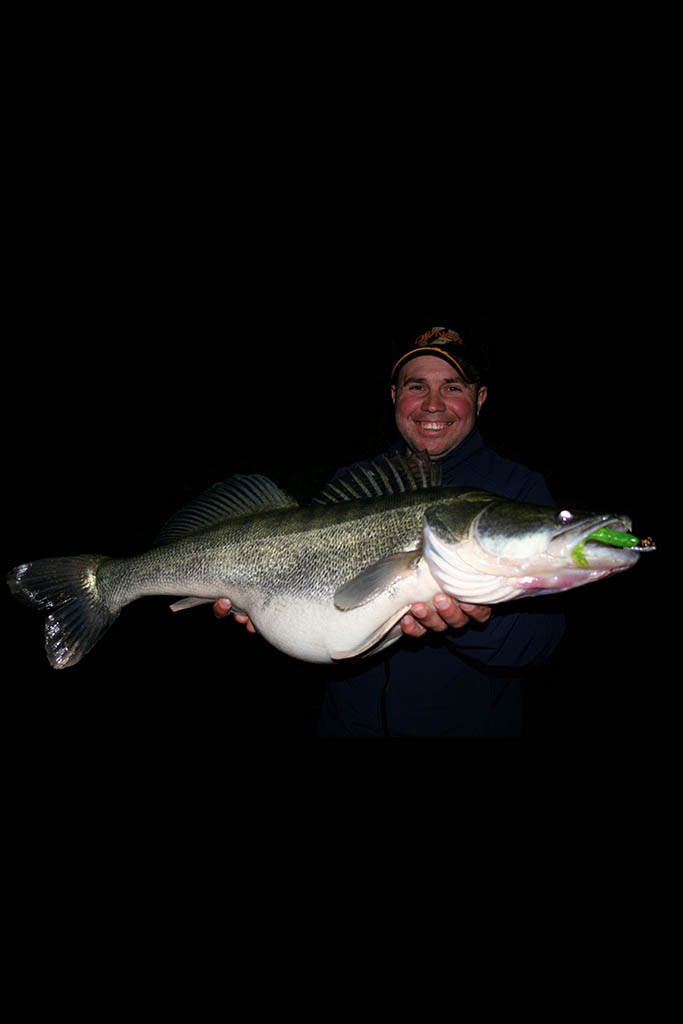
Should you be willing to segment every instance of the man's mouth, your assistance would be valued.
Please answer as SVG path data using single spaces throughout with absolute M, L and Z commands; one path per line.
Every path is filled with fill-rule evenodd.
M 436 432 L 444 430 L 452 425 L 452 421 L 448 422 L 420 421 L 417 421 L 420 428 L 427 431 Z

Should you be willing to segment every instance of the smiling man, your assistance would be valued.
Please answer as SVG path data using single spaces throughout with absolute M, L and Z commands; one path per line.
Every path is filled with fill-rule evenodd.
M 436 594 L 430 605 L 414 604 L 400 623 L 405 636 L 378 655 L 329 670 L 318 732 L 318 736 L 519 736 L 522 730 L 521 680 L 525 672 L 544 662 L 555 649 L 565 629 L 562 613 L 537 611 L 538 603 L 523 601 L 489 607 L 462 603 L 444 594 Z M 441 465 L 443 485 L 464 485 L 535 504 L 554 504 L 542 476 L 498 455 L 485 445 L 476 422 L 489 393 L 486 381 L 488 365 L 483 353 L 452 330 L 436 326 L 407 345 L 391 371 L 391 394 L 400 441 L 385 454 L 426 452 Z M 229 613 L 230 601 L 221 601 L 214 607 L 219 618 Z M 236 616 L 252 633 L 254 627 L 246 617 Z
M 463 358 L 459 364 L 447 357 L 452 345 L 445 345 L 440 349 L 425 345 L 414 354 L 410 352 L 397 363 L 392 376 L 392 398 L 395 408 L 396 426 L 409 447 L 415 451 L 427 451 L 433 459 L 440 459 L 456 448 L 472 431 L 487 394 L 487 387 L 470 381 L 465 375 Z
M 416 453 L 426 451 L 433 460 L 442 460 L 459 446 L 474 430 L 479 413 L 487 397 L 488 391 L 474 362 L 487 366 L 483 353 L 466 348 L 460 335 L 446 328 L 436 327 L 419 337 L 401 356 L 393 367 L 391 392 L 397 428 L 409 449 Z M 402 629 L 408 636 L 421 637 L 428 628 L 440 631 L 465 626 L 470 618 L 481 623 L 488 620 L 492 610 L 486 606 L 467 605 L 441 593 L 434 598 L 435 609 L 416 603 L 402 622 Z
M 534 602 L 519 602 L 491 607 L 463 604 L 444 594 L 436 594 L 432 606 L 415 604 L 401 622 L 405 637 L 378 656 L 339 668 L 345 675 L 327 684 L 318 731 L 318 736 L 520 736 L 522 729 L 521 681 L 524 673 L 549 658 L 565 630 L 561 611 L 548 614 L 535 610 Z M 518 500 L 539 504 L 554 504 L 542 476 L 496 454 L 484 444 L 476 422 L 489 393 L 486 381 L 488 364 L 483 352 L 446 327 L 434 327 L 407 346 L 391 370 L 391 392 L 397 429 L 402 441 L 389 452 L 425 452 L 441 464 L 443 485 L 467 485 Z

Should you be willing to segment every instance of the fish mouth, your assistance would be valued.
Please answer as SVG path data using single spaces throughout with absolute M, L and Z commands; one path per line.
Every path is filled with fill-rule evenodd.
M 548 552 L 552 557 L 562 559 L 580 569 L 603 569 L 609 571 L 629 567 L 637 561 L 642 548 L 639 539 L 631 534 L 632 520 L 627 516 L 599 515 L 588 518 L 577 524 L 571 524 L 556 532 L 550 543 Z
M 596 581 L 625 570 L 636 564 L 643 550 L 655 550 L 651 541 L 642 542 L 630 533 L 632 522 L 628 516 L 599 515 L 589 517 L 578 523 L 569 525 L 555 533 L 546 551 L 547 565 L 539 571 L 530 567 L 530 573 L 519 580 L 520 587 L 528 594 L 538 593 L 555 594 Z
M 549 531 L 531 529 L 516 538 L 514 528 L 501 529 L 497 536 L 494 528 L 489 530 L 489 537 L 478 535 L 477 523 L 481 518 L 481 511 L 474 519 L 468 537 L 464 540 L 441 535 L 433 522 L 427 522 L 424 537 L 424 556 L 435 578 L 443 590 L 461 599 L 482 604 L 502 602 L 541 593 L 556 594 L 596 581 L 629 568 L 637 562 L 642 551 L 656 549 L 650 540 L 641 541 L 630 533 L 632 522 L 628 516 L 562 512 L 553 514 L 556 526 Z M 549 509 L 542 512 L 544 519 Z

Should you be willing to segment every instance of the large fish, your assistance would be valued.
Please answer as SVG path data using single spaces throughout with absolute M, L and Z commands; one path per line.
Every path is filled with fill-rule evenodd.
M 327 663 L 377 651 L 400 637 L 400 620 L 414 601 L 429 603 L 440 590 L 468 603 L 494 604 L 529 595 L 556 593 L 600 579 L 635 565 L 641 552 L 655 546 L 632 536 L 628 517 L 568 511 L 520 503 L 467 487 L 438 487 L 434 465 L 419 463 L 419 477 L 402 458 L 380 460 L 328 485 L 317 502 L 303 508 L 264 476 L 235 476 L 194 501 L 169 522 L 151 551 L 131 557 L 80 556 L 39 560 L 15 567 L 7 577 L 11 591 L 26 604 L 46 610 L 45 645 L 50 664 L 59 670 L 76 664 L 96 643 L 125 605 L 145 595 L 185 596 L 171 608 L 178 609 L 228 596 L 238 610 L 249 615 L 262 636 L 281 651 L 305 661 Z

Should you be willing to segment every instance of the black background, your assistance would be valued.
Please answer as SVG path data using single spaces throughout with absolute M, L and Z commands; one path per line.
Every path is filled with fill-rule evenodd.
M 654 453 L 658 444 L 657 344 L 648 341 L 654 324 L 649 309 L 630 302 L 628 315 L 615 311 L 626 294 L 604 302 L 592 295 L 569 304 L 569 296 L 519 294 L 472 303 L 456 294 L 437 303 L 406 301 L 398 287 L 385 286 L 379 302 L 360 287 L 343 302 L 335 285 L 306 304 L 298 295 L 262 296 L 252 279 L 247 302 L 237 283 L 207 281 L 202 271 L 161 261 L 138 289 L 87 271 L 76 290 L 62 272 L 41 291 L 43 307 L 18 347 L 11 376 L 8 424 L 10 548 L 6 567 L 37 557 L 87 551 L 123 554 L 149 546 L 159 526 L 185 501 L 234 472 L 264 472 L 304 501 L 342 464 L 379 452 L 393 436 L 388 377 L 393 343 L 442 322 L 488 342 L 495 364 L 480 424 L 483 436 L 497 451 L 543 473 L 560 506 L 630 513 L 637 535 L 654 535 L 661 547 L 627 574 L 562 596 L 569 618 L 568 635 L 550 663 L 530 677 L 526 690 L 528 737 L 642 734 L 664 700 L 667 680 L 652 649 L 658 629 L 657 597 L 664 552 Z M 43 653 L 41 617 L 4 597 L 15 658 L 8 683 L 32 722 L 102 742 L 222 745 L 226 736 L 304 739 L 311 736 L 326 670 L 287 659 L 231 620 L 216 622 L 208 606 L 173 616 L 164 597 L 134 603 L 82 663 L 61 673 L 50 669 Z
M 660 635 L 663 565 L 667 563 L 659 457 L 673 443 L 660 418 L 677 335 L 667 309 L 673 282 L 666 247 L 668 216 L 655 124 L 648 113 L 636 145 L 632 105 L 624 121 L 611 109 L 608 140 L 601 120 L 576 121 L 576 145 L 559 119 L 556 133 L 503 106 L 487 127 L 486 151 L 424 136 L 418 121 L 398 119 L 393 135 L 380 118 L 359 130 L 342 94 L 329 96 L 326 116 L 308 114 L 308 86 L 284 100 L 276 87 L 255 107 L 246 105 L 244 83 L 208 61 L 193 75 L 160 45 L 86 49 L 69 61 L 44 31 L 16 81 L 9 201 L 4 445 L 6 568 L 37 557 L 92 550 L 115 554 L 145 548 L 168 515 L 212 483 L 235 472 L 264 472 L 304 499 L 339 466 L 381 450 L 392 435 L 388 382 L 391 346 L 439 323 L 486 338 L 495 367 L 480 424 L 485 440 L 500 453 L 543 473 L 559 504 L 632 514 L 635 533 L 654 536 L 660 549 L 627 574 L 565 596 L 570 628 L 557 657 L 527 685 L 529 736 L 641 735 L 666 712 L 668 683 Z M 308 738 L 320 691 L 321 671 L 284 658 L 233 622 L 215 622 L 207 607 L 172 616 L 164 599 L 137 602 L 80 665 L 58 674 L 44 660 L 40 617 L 5 596 L 4 620 L 10 636 L 9 699 L 18 701 L 17 729 L 98 742 L 224 746 L 225 736 Z
M 636 878 L 661 877 L 661 827 L 672 807 L 658 757 L 678 724 L 675 665 L 675 559 L 663 512 L 676 509 L 679 434 L 671 382 L 678 370 L 677 162 L 674 73 L 660 22 L 566 19 L 538 37 L 518 15 L 454 36 L 431 18 L 415 21 L 397 42 L 333 11 L 334 31 L 305 29 L 289 9 L 247 28 L 206 15 L 45 10 L 6 15 L 3 228 L 3 502 L 6 569 L 32 558 L 93 550 L 115 553 L 141 549 L 183 501 L 233 472 L 263 471 L 303 497 L 340 465 L 382 449 L 391 428 L 386 345 L 443 322 L 463 333 L 480 328 L 494 346 L 497 371 L 481 420 L 483 436 L 496 450 L 544 474 L 559 504 L 629 512 L 637 534 L 654 536 L 659 549 L 626 574 L 557 598 L 567 610 L 568 630 L 559 652 L 526 683 L 526 741 L 513 749 L 530 757 L 528 786 L 509 771 L 511 746 L 481 743 L 425 744 L 445 757 L 439 772 L 411 757 L 409 780 L 368 768 L 357 786 L 346 756 L 337 792 L 328 743 L 309 756 L 322 670 L 285 658 L 231 620 L 217 622 L 207 606 L 173 616 L 165 598 L 136 601 L 81 664 L 63 672 L 51 670 L 43 653 L 41 616 L 3 594 L 3 726 L 8 882 L 18 913 L 12 916 L 13 963 L 75 992 L 58 952 L 117 976 L 106 992 L 121 991 L 121 947 L 149 973 L 156 949 L 187 978 L 189 940 L 202 950 L 202 979 L 220 951 L 215 922 L 234 922 L 235 894 L 249 891 L 247 933 L 290 898 L 301 912 L 301 878 L 324 864 L 314 903 L 320 919 L 348 809 L 371 801 L 374 820 L 400 791 L 399 822 L 415 833 L 409 793 L 447 792 L 432 821 L 451 820 L 482 776 L 452 757 L 485 750 L 481 808 L 498 823 L 496 796 L 505 787 L 505 810 L 544 793 L 532 816 L 545 838 L 534 846 L 533 869 L 582 844 L 569 875 L 590 867 L 623 820 L 629 831 L 614 860 Z M 636 836 L 658 853 L 658 871 L 644 875 Z M 562 807 L 561 841 L 552 848 L 552 811 Z M 325 844 L 326 815 L 334 819 L 334 842 Z

